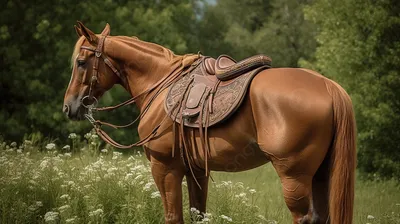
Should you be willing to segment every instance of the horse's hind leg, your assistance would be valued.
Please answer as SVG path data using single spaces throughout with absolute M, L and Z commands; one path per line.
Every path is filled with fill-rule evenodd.
M 326 203 L 327 188 L 326 190 L 325 182 L 314 178 L 315 175 L 324 158 L 326 151 L 324 150 L 316 150 L 315 145 L 310 145 L 289 157 L 284 157 L 280 158 L 276 156 L 272 156 L 272 163 L 276 170 L 281 180 L 283 195 L 287 206 L 291 212 L 294 224 L 314 224 L 321 223 L 325 216 L 325 209 L 321 204 Z
M 312 182 L 312 204 L 313 210 L 312 219 L 312 223 L 321 223 L 326 224 L 328 219 L 329 213 L 329 160 L 326 158 L 319 168 L 317 172 L 314 176 Z
M 294 224 L 303 223 L 310 223 L 311 217 L 312 216 L 311 212 L 312 188 L 312 176 L 305 174 L 300 173 L 295 175 L 280 175 L 283 193 L 284 198 L 287 206 L 292 214 Z
M 325 224 L 328 218 L 329 211 L 328 208 L 328 186 L 329 182 L 327 173 L 317 172 L 313 177 L 309 175 L 300 173 L 296 175 L 288 176 L 281 176 L 281 182 L 285 201 L 292 214 L 293 219 L 293 223 L 310 224 Z

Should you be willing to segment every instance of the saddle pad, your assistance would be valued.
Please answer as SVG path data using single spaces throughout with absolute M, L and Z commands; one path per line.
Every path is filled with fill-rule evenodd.
M 208 114 L 209 118 L 208 127 L 218 124 L 226 119 L 237 110 L 242 102 L 253 77 L 262 70 L 266 69 L 266 67 L 261 67 L 248 72 L 228 81 L 222 81 L 219 85 L 214 95 L 212 103 L 212 112 Z M 181 107 L 185 105 L 185 100 L 178 106 L 180 100 L 184 98 L 183 94 L 187 94 L 191 89 L 190 88 L 193 82 L 194 76 L 201 75 L 210 80 L 215 80 L 215 84 L 218 81 L 216 77 L 207 73 L 203 61 L 191 73 L 184 76 L 174 83 L 169 89 L 165 101 L 165 109 L 167 113 L 173 110 L 170 116 L 173 120 L 179 123 L 181 122 Z M 206 106 L 203 109 L 203 117 L 198 116 L 194 117 L 184 117 L 183 120 L 184 125 L 188 127 L 199 127 L 199 123 L 203 122 L 203 128 L 206 124 Z

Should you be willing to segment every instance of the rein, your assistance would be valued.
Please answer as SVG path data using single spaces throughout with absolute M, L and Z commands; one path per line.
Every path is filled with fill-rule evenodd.
M 107 36 L 102 35 L 98 45 L 95 49 L 87 46 L 81 46 L 82 49 L 91 51 L 95 53 L 95 59 L 93 67 L 93 72 L 90 83 L 89 91 L 88 95 L 84 96 L 81 101 L 83 106 L 87 108 L 87 112 L 84 116 L 93 126 L 98 135 L 106 142 L 114 147 L 127 149 L 136 146 L 142 146 L 150 141 L 157 136 L 158 130 L 168 117 L 173 110 L 166 114 L 160 123 L 143 139 L 135 143 L 128 145 L 122 145 L 111 138 L 100 126 L 105 125 L 116 129 L 119 128 L 125 128 L 131 126 L 144 116 L 157 96 L 164 90 L 174 83 L 181 77 L 191 72 L 201 60 L 196 61 L 187 69 L 183 72 L 184 66 L 179 67 L 163 78 L 146 90 L 126 101 L 114 106 L 96 108 L 98 100 L 93 95 L 93 89 L 96 83 L 98 83 L 98 66 L 100 58 L 102 58 L 105 64 L 122 80 L 121 74 L 103 52 L 104 43 Z M 126 105 L 129 105 L 135 102 L 139 97 L 145 96 L 154 91 L 156 92 L 152 95 L 149 101 L 145 104 L 144 108 L 140 113 L 137 118 L 128 124 L 124 125 L 116 125 L 97 120 L 93 117 L 93 111 L 110 111 Z M 88 99 L 91 104 L 85 104 L 83 100 Z

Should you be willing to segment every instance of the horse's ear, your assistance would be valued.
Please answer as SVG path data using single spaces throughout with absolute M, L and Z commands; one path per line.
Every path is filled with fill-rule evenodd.
M 79 36 L 77 37 L 81 37 L 83 35 L 82 32 L 82 31 L 78 26 L 74 25 L 75 30 L 77 35 Z
M 98 41 L 98 38 L 91 30 L 84 26 L 82 22 L 78 21 L 78 24 L 81 31 L 82 35 L 86 37 L 86 38 L 89 42 L 89 43 L 93 45 L 97 45 Z
M 101 33 L 102 35 L 107 36 L 110 34 L 110 25 L 107 23 L 105 27 Z

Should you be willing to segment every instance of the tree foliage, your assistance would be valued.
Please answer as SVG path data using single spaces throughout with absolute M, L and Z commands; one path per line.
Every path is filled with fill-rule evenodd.
M 319 32 L 316 38 L 320 44 L 315 53 L 315 60 L 310 64 L 304 63 L 303 66 L 311 66 L 337 81 L 351 94 L 355 108 L 357 121 L 359 146 L 358 156 L 360 169 L 371 174 L 377 173 L 387 177 L 400 177 L 400 156 L 398 152 L 400 148 L 400 112 L 400 35 L 400 5 L 398 1 L 386 0 L 377 1 L 345 0 L 330 1 L 326 0 L 320 0 L 306 9 L 306 16 L 318 25 Z

